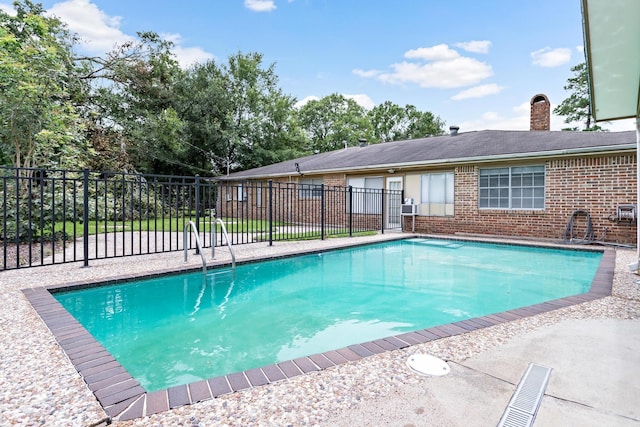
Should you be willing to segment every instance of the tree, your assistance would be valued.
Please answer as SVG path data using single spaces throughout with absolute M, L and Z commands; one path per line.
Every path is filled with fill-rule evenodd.
M 379 142 L 384 142 L 420 138 L 436 135 L 440 135 L 444 133 L 444 122 L 438 117 L 429 112 L 420 112 L 414 105 L 407 105 L 403 108 L 389 101 L 387 101 L 372 108 L 368 113 L 368 117 L 371 122 L 375 139 Z
M 4 155 L 14 167 L 47 167 L 78 168 L 84 164 L 88 150 L 82 137 L 82 125 L 72 100 L 75 89 L 71 83 L 76 68 L 73 60 L 72 47 L 75 41 L 58 19 L 46 17 L 41 6 L 27 0 L 15 3 L 16 15 L 12 16 L 0 10 L 0 144 Z
M 326 152 L 358 144 L 359 139 L 373 140 L 373 130 L 365 109 L 353 100 L 347 98 L 340 94 L 335 93 L 317 100 L 313 100 L 301 107 L 298 114 L 300 125 L 306 134 L 309 141 L 306 151 L 315 152 Z
M 568 79 L 564 89 L 570 92 L 569 97 L 564 100 L 553 110 L 555 114 L 565 117 L 564 122 L 570 124 L 583 122 L 585 127 L 581 130 L 588 131 L 607 131 L 599 125 L 591 125 L 592 118 L 589 91 L 588 74 L 585 62 L 570 68 L 574 75 Z M 576 131 L 580 130 L 579 126 L 573 126 L 562 130 Z
M 190 166 L 182 161 L 184 156 L 183 136 L 184 124 L 175 109 L 174 86 L 184 75 L 171 51 L 173 44 L 152 32 L 138 33 L 138 39 L 118 46 L 104 57 L 84 57 L 79 59 L 84 65 L 85 74 L 79 78 L 92 83 L 93 90 L 87 100 L 82 111 L 92 130 L 90 137 L 100 137 L 100 141 L 92 141 L 93 144 L 107 150 L 109 159 L 120 159 L 119 166 L 124 167 L 130 166 L 141 172 L 166 173 L 190 173 Z M 104 144 L 106 137 L 112 144 Z M 100 160 L 93 163 L 99 166 Z
M 219 66 L 212 60 L 190 69 L 185 79 L 177 85 L 180 102 L 179 114 L 185 121 L 191 162 L 200 160 L 200 167 L 207 165 L 216 174 L 225 174 L 235 170 L 247 169 L 294 158 L 301 154 L 299 147 L 301 138 L 293 114 L 294 98 L 284 94 L 277 86 L 274 64 L 263 68 L 261 54 L 255 53 L 245 54 L 239 53 L 228 57 L 228 63 Z
M 197 64 L 185 73 L 185 77 L 175 84 L 176 110 L 185 124 L 185 162 L 192 166 L 193 170 L 206 171 L 212 172 L 216 175 L 222 173 L 226 166 L 223 153 L 225 146 L 224 133 L 226 114 L 225 87 L 223 83 L 224 77 L 223 73 L 214 61 L 210 60 L 203 64 Z

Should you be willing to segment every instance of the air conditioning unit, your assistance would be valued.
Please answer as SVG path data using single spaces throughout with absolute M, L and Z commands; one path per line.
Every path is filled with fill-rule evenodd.
M 402 204 L 401 207 L 401 215 L 406 216 L 413 216 L 417 215 L 417 213 L 418 205 L 414 204 Z

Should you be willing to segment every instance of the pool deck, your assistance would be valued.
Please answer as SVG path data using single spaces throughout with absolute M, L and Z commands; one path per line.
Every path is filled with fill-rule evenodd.
M 635 250 L 607 248 L 601 268 L 588 294 L 388 338 L 254 370 L 149 394 L 145 393 L 64 310 L 60 310 L 44 287 L 51 288 L 198 267 L 199 259 L 193 255 L 186 265 L 180 253 L 93 261 L 88 269 L 72 264 L 0 272 L 0 289 L 5 303 L 0 309 L 1 342 L 0 415 L 14 425 L 99 425 L 112 421 L 119 425 L 172 425 L 183 423 L 198 425 L 497 425 L 529 363 L 533 362 L 553 369 L 535 425 L 640 425 L 640 289 L 637 276 L 628 272 L 627 264 L 635 258 Z M 397 238 L 398 234 L 316 241 L 236 246 L 236 257 L 241 260 L 327 249 L 338 246 Z M 407 357 L 416 353 L 428 353 L 448 361 L 452 373 L 442 377 L 425 377 L 414 374 L 406 366 Z M 229 262 L 229 253 L 217 248 L 217 263 Z M 33 302 L 44 324 L 26 297 Z

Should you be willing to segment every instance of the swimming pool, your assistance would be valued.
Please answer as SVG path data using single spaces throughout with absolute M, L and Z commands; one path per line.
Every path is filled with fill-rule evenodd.
M 149 391 L 156 390 L 262 366 L 424 328 L 505 311 L 587 292 L 600 262 L 603 252 L 581 251 L 430 239 L 409 239 L 317 254 L 239 265 L 234 273 L 229 269 L 209 270 L 205 281 L 201 272 L 54 294 L 56 299 L 83 324 L 104 347 Z

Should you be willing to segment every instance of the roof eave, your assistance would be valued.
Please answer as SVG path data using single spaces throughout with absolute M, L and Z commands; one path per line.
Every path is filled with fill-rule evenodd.
M 374 170 L 397 169 L 416 169 L 420 167 L 424 167 L 445 166 L 455 164 L 486 163 L 515 160 L 545 159 L 555 157 L 569 157 L 582 154 L 597 154 L 605 152 L 615 153 L 628 151 L 635 152 L 636 148 L 636 144 L 621 144 L 617 145 L 596 147 L 586 147 L 571 149 L 552 150 L 540 152 L 516 153 L 497 155 L 480 156 L 457 158 L 438 159 L 423 161 L 392 163 L 370 165 L 355 167 L 330 168 L 305 171 L 305 174 L 291 173 L 279 173 L 218 178 L 222 180 L 231 180 L 236 181 L 243 180 L 268 179 L 309 175 L 311 176 L 335 173 L 360 172 L 368 172 Z

